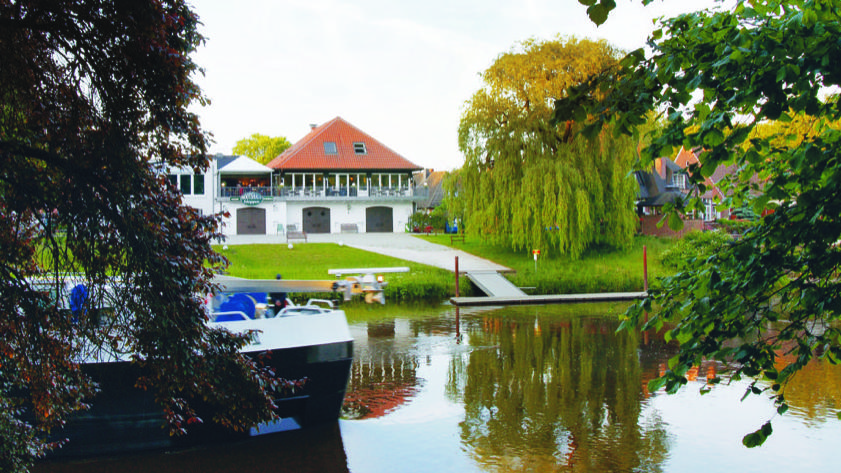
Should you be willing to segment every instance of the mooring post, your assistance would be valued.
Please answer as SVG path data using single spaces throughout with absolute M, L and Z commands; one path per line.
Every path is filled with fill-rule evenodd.
M 643 247 L 643 263 L 644 291 L 647 295 L 648 287 L 648 283 L 647 260 L 647 248 L 645 244 Z M 643 331 L 644 344 L 649 345 L 649 335 L 647 331 Z M 648 321 L 648 315 L 647 310 L 644 315 L 644 320 L 646 324 Z
M 459 269 L 458 256 L 455 256 L 455 296 L 459 298 Z

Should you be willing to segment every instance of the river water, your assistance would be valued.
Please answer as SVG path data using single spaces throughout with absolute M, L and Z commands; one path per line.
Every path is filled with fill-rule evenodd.
M 748 383 L 741 382 L 717 386 L 704 396 L 699 390 L 724 367 L 711 363 L 690 374 L 688 385 L 676 395 L 648 392 L 646 384 L 663 370 L 675 349 L 653 334 L 616 333 L 618 305 L 555 305 L 466 310 L 448 306 L 418 309 L 392 308 L 348 311 L 355 342 L 352 377 L 345 403 L 344 418 L 337 423 L 312 430 L 282 433 L 233 443 L 181 451 L 39 464 L 35 472 L 267 472 L 539 472 L 550 471 L 591 472 L 694 472 L 839 471 L 837 447 L 841 446 L 841 368 L 815 362 L 795 377 L 785 393 L 792 408 L 780 417 L 765 396 L 750 396 L 740 402 Z M 759 427 L 770 419 L 775 432 L 763 446 L 749 450 L 741 445 L 741 437 Z

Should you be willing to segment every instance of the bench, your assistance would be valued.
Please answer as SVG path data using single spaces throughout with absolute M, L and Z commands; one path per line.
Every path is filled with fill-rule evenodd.
M 358 225 L 355 223 L 341 223 L 340 226 L 340 232 L 343 233 L 347 233 L 351 232 L 353 233 L 357 233 L 359 232 Z
M 451 244 L 452 244 L 457 241 L 459 241 L 463 243 L 465 242 L 465 235 L 462 233 L 458 234 L 451 234 L 450 237 Z
M 293 240 L 302 240 L 307 243 L 307 236 L 306 232 L 302 231 L 288 231 L 287 234 L 287 241 L 289 242 Z

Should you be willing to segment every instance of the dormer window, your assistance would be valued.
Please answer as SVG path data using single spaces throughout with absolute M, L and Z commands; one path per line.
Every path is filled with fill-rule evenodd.
M 354 153 L 358 155 L 361 154 L 367 154 L 367 151 L 366 146 L 364 142 L 355 142 L 353 143 L 354 149 Z
M 688 189 L 688 183 L 687 176 L 682 173 L 677 173 L 672 175 L 671 184 L 672 187 L 682 190 Z
M 326 141 L 323 143 L 325 155 L 326 154 L 330 155 L 334 155 L 337 154 L 337 147 L 336 142 L 330 141 Z

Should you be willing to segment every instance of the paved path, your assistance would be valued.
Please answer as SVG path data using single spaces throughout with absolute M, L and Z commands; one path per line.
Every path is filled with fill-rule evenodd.
M 404 233 L 346 233 L 342 234 L 307 234 L 308 243 L 324 242 L 341 243 L 348 246 L 368 251 L 441 268 L 455 272 L 455 256 L 459 257 L 459 272 L 478 271 L 512 271 L 511 269 L 488 260 L 445 246 L 431 243 L 423 239 Z M 229 237 L 225 243 L 229 245 L 258 243 L 281 244 L 287 244 L 284 235 L 263 235 L 251 236 L 237 235 Z M 292 244 L 307 244 L 296 242 Z

